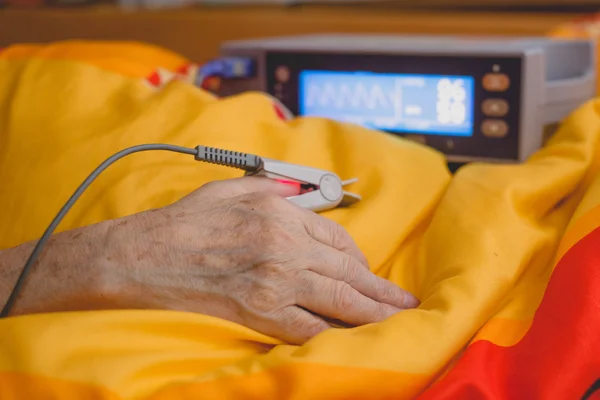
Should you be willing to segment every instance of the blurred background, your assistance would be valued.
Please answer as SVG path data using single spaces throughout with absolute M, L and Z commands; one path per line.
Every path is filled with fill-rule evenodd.
M 600 9 L 600 0 L 393 0 L 387 1 L 365 0 L 160 0 L 128 0 L 112 1 L 74 0 L 0 0 L 0 47 L 23 42 L 46 42 L 67 39 L 131 40 L 148 42 L 168 48 L 185 56 L 195 62 L 201 63 L 217 56 L 220 43 L 226 40 L 305 33 L 348 32 L 451 34 L 529 36 L 550 35 L 573 36 L 597 36 L 600 31 L 600 20 L 596 14 Z

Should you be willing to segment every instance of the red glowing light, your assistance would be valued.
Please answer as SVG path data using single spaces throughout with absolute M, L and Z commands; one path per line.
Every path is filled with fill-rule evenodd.
M 300 186 L 300 182 L 288 180 L 284 180 L 278 179 L 277 181 L 280 183 L 290 185 L 299 187 Z

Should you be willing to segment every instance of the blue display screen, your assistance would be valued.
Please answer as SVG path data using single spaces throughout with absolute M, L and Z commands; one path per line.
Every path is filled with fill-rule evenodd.
M 299 115 L 321 117 L 358 124 L 369 128 L 394 132 L 411 132 L 455 136 L 471 136 L 473 131 L 474 78 L 466 76 L 421 75 L 361 72 L 346 72 L 306 70 L 299 73 Z

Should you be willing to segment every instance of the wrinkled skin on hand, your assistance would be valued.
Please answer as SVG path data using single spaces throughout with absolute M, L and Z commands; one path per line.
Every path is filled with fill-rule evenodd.
M 171 205 L 114 221 L 107 247 L 113 249 L 108 261 L 121 266 L 116 285 L 134 295 L 137 307 L 192 311 L 226 319 L 293 344 L 300 344 L 331 326 L 327 321 L 336 320 L 354 326 L 381 321 L 403 309 L 416 307 L 419 300 L 394 284 L 371 273 L 365 258 L 347 232 L 338 224 L 292 203 L 284 198 L 298 193 L 296 187 L 263 178 L 246 177 L 210 183 Z

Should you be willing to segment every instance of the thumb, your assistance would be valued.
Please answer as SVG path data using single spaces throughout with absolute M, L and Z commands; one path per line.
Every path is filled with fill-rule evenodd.
M 245 194 L 260 192 L 273 194 L 284 197 L 294 196 L 300 194 L 300 183 L 289 181 L 280 181 L 264 177 L 248 176 L 243 177 L 216 181 L 204 186 L 208 194 L 221 198 L 226 198 L 238 196 Z

